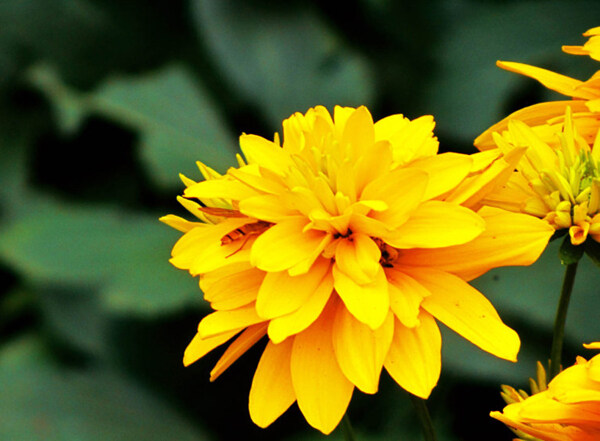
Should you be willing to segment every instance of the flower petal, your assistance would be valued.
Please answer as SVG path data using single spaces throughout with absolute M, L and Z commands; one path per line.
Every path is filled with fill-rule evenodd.
M 256 314 L 254 302 L 246 306 L 230 311 L 216 311 L 203 318 L 198 327 L 198 332 L 202 338 L 206 338 L 233 331 L 239 331 L 247 327 L 265 321 Z
M 293 277 L 289 275 L 287 271 L 275 272 L 271 272 L 267 273 L 259 290 L 256 305 L 257 314 L 265 319 L 270 319 L 283 316 L 292 312 L 300 308 L 315 291 L 318 287 L 325 276 L 329 272 L 330 262 L 323 259 L 318 261 L 307 273 Z
M 268 343 L 261 357 L 254 375 L 249 396 L 249 410 L 252 421 L 260 427 L 264 428 L 268 426 L 287 410 L 296 400 L 292 382 L 290 365 L 293 343 L 291 339 L 278 344 Z
M 400 271 L 391 268 L 385 269 L 386 274 L 390 299 L 390 306 L 397 319 L 406 327 L 412 328 L 419 325 L 419 319 L 420 308 L 423 298 L 431 294 L 427 290 L 410 276 Z
M 333 267 L 334 286 L 339 295 L 350 312 L 358 320 L 366 324 L 372 329 L 377 329 L 382 325 L 389 311 L 389 304 L 388 283 L 382 268 L 381 267 L 372 283 L 361 285 L 357 284 L 354 280 L 343 272 L 339 270 L 336 263 Z
M 420 324 L 413 328 L 407 328 L 397 320 L 394 327 L 394 336 L 384 366 L 392 378 L 404 389 L 416 396 L 427 399 L 438 381 L 441 370 L 441 335 L 437 324 L 430 314 L 423 312 L 419 318 Z
M 202 338 L 198 332 L 185 349 L 183 360 L 184 366 L 188 366 L 196 361 L 217 347 L 223 344 L 229 340 L 239 332 L 239 330 L 236 330 L 206 338 Z
M 453 189 L 466 177 L 470 170 L 473 162 L 470 155 L 461 154 L 449 152 L 425 158 L 415 161 L 410 164 L 410 168 L 417 168 L 427 172 L 429 177 L 427 188 L 423 197 L 424 200 L 428 200 L 433 199 Z
M 292 380 L 299 408 L 309 424 L 325 434 L 329 434 L 338 424 L 345 413 L 350 401 L 354 387 L 341 371 L 335 356 L 332 340 L 332 330 L 335 311 L 335 304 L 330 303 L 320 318 L 304 331 L 294 337 L 293 349 L 291 359 L 291 370 Z
M 483 219 L 472 210 L 458 205 L 442 201 L 428 201 L 419 206 L 413 213 L 408 220 L 395 231 L 382 238 L 388 244 L 397 248 L 438 248 L 461 244 L 471 241 L 484 231 L 485 223 Z
M 293 335 L 303 331 L 317 319 L 330 298 L 333 291 L 333 277 L 329 271 L 321 281 L 319 285 L 301 307 L 290 314 L 272 319 L 269 323 L 268 333 L 270 338 L 274 343 L 278 343 Z
M 252 247 L 251 254 L 251 261 L 253 265 L 265 271 L 282 271 L 288 269 L 310 257 L 313 253 L 315 249 L 319 247 L 326 233 L 312 230 L 305 232 L 302 231 L 308 221 L 302 217 L 297 217 L 275 224 L 257 238 Z
M 390 228 L 394 228 L 404 223 L 408 218 L 411 213 L 419 204 L 422 200 L 428 184 L 428 174 L 422 170 L 407 168 L 396 168 L 396 169 L 370 182 L 363 191 L 361 197 L 362 200 L 379 200 L 383 201 L 388 205 L 389 209 L 379 212 L 372 212 L 369 216 L 384 223 Z M 402 188 L 402 192 L 397 190 Z
M 241 356 L 266 334 L 267 326 L 264 322 L 259 324 L 250 326 L 241 333 L 229 346 L 218 361 L 210 373 L 210 382 L 214 381 L 230 366 Z
M 249 164 L 257 164 L 280 175 L 285 173 L 288 168 L 293 164 L 289 154 L 279 146 L 271 141 L 269 141 L 262 137 L 256 135 L 246 134 L 242 134 L 239 140 L 241 149 Z
M 578 86 L 583 83 L 579 80 L 541 68 L 521 63 L 498 61 L 497 65 L 503 69 L 527 76 L 536 80 L 548 88 L 564 95 L 575 98 L 588 99 L 595 98 L 595 95 L 581 91 Z
M 218 270 L 212 271 L 201 277 L 200 282 L 200 288 L 204 293 L 204 299 L 211 303 L 211 307 L 216 310 L 232 310 L 246 305 L 256 300 L 258 292 L 266 273 L 251 267 L 247 262 L 242 262 L 237 264 L 229 265 Z
M 500 358 L 512 361 L 516 361 L 520 345 L 520 339 L 516 332 L 503 323 L 491 303 L 478 291 L 456 276 L 438 270 L 419 268 L 408 272 L 432 294 L 423 300 L 422 307 L 437 319 L 456 332 L 482 349 Z
M 490 207 L 485 207 L 477 212 L 486 221 L 486 230 L 473 241 L 464 244 L 445 248 L 433 249 L 414 249 L 401 254 L 398 261 L 399 264 L 427 267 L 434 267 L 457 275 L 466 280 L 471 280 L 496 267 L 514 265 L 529 265 L 535 262 L 546 246 L 554 230 L 548 223 L 529 215 L 508 212 L 501 209 Z
M 242 200 L 239 204 L 239 209 L 241 213 L 254 218 L 269 222 L 279 222 L 291 216 L 296 216 L 300 213 L 296 210 L 289 209 L 286 205 L 282 203 L 281 196 L 269 194 L 256 196 Z
M 381 268 L 379 261 L 381 257 L 381 252 L 378 246 L 369 236 L 359 233 L 354 233 L 350 237 L 340 241 L 337 246 L 335 257 L 337 268 L 351 278 L 358 284 L 367 284 L 372 282 Z
M 337 361 L 345 376 L 357 387 L 365 393 L 373 394 L 377 392 L 381 371 L 391 343 L 394 331 L 394 316 L 390 313 L 382 326 L 375 330 L 356 320 L 346 307 L 340 305 L 335 316 L 333 327 L 333 344 Z

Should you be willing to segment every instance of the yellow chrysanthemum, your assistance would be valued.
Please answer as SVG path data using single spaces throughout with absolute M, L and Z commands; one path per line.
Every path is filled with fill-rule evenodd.
M 507 130 L 502 137 L 496 133 L 494 139 L 497 146 L 501 151 L 508 151 L 512 149 L 526 147 L 526 152 L 516 167 L 517 171 L 504 186 L 487 196 L 484 203 L 513 211 L 522 212 L 542 218 L 548 222 L 557 230 L 568 229 L 572 245 L 581 245 L 590 235 L 595 241 L 600 241 L 600 137 L 596 137 L 594 144 L 591 147 L 575 128 L 569 106 L 568 106 L 562 131 L 556 134 L 556 142 L 548 144 L 523 122 L 516 120 L 509 121 Z
M 181 203 L 201 221 L 192 223 L 173 215 L 161 220 L 185 233 L 173 249 L 171 263 L 200 277 L 200 288 L 215 311 L 200 321 L 198 332 L 183 355 L 186 366 L 236 336 L 210 374 L 213 381 L 244 352 L 266 335 L 267 343 L 254 376 L 249 399 L 250 416 L 257 425 L 265 428 L 296 402 L 309 424 L 327 434 L 332 431 L 345 413 L 355 387 L 369 395 L 376 392 L 383 367 L 402 388 L 425 399 L 436 384 L 441 370 L 441 338 L 436 318 L 484 350 L 502 358 L 515 361 L 520 342 L 516 332 L 504 325 L 488 299 L 465 282 L 496 266 L 530 264 L 541 254 L 553 230 L 537 218 L 489 207 L 474 211 L 480 201 L 501 179 L 507 179 L 522 152 L 504 154 L 497 150 L 469 156 L 453 153 L 437 154 L 438 143 L 433 134 L 434 119 L 428 115 L 411 121 L 399 114 L 374 122 L 367 108 L 335 108 L 334 117 L 322 106 L 298 113 L 283 122 L 283 144 L 253 135 L 241 135 L 240 144 L 245 160 L 222 176 L 200 163 L 205 180 L 197 183 L 183 177 L 186 187 Z
M 510 403 L 500 412 L 491 412 L 490 415 L 513 429 L 522 440 L 559 441 L 597 441 L 600 437 L 600 354 L 587 361 L 581 357 L 577 358 L 576 364 L 562 371 L 544 388 L 529 396 L 522 393 L 510 393 Z M 593 343 L 585 346 L 591 349 L 600 349 L 600 343 Z
M 585 81 L 575 79 L 541 68 L 525 64 L 513 62 L 498 61 L 497 65 L 501 68 L 533 78 L 550 89 L 572 98 L 568 100 L 545 102 L 526 107 L 515 112 L 492 126 L 477 137 L 474 143 L 477 148 L 484 150 L 494 147 L 493 133 L 506 131 L 509 120 L 521 120 L 529 126 L 547 143 L 552 144 L 555 140 L 555 134 L 563 124 L 566 107 L 571 107 L 573 114 L 573 119 L 578 131 L 589 144 L 593 143 L 600 124 L 600 71 L 596 72 L 592 77 Z M 563 46 L 563 51 L 570 54 L 581 55 L 587 55 L 596 61 L 600 61 L 600 26 L 587 31 L 583 35 L 591 38 L 582 46 Z

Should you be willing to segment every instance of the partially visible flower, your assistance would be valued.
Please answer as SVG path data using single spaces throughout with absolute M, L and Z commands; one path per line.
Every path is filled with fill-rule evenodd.
M 508 121 L 508 128 L 504 135 L 494 134 L 495 145 L 502 151 L 507 152 L 513 149 L 527 147 L 526 151 L 516 168 L 517 172 L 513 174 L 506 184 L 487 196 L 483 203 L 513 211 L 526 213 L 544 219 L 556 230 L 568 229 L 572 245 L 580 245 L 589 237 L 600 242 L 600 137 L 596 137 L 594 144 L 590 146 L 584 137 L 580 136 L 573 122 L 570 107 L 567 107 L 563 128 L 556 136 L 557 142 L 550 146 L 531 128 L 521 121 L 515 120 Z
M 481 150 L 489 149 L 494 147 L 493 133 L 506 131 L 509 120 L 521 120 L 531 127 L 538 136 L 551 145 L 555 140 L 554 134 L 560 129 L 564 121 L 566 107 L 571 107 L 573 114 L 573 121 L 579 132 L 589 144 L 593 143 L 600 124 L 600 70 L 585 81 L 575 79 L 541 68 L 525 64 L 513 62 L 498 61 L 497 65 L 501 68 L 533 78 L 548 88 L 573 99 L 538 103 L 518 110 L 492 126 L 478 136 L 474 142 L 475 146 Z M 582 46 L 563 46 L 563 51 L 570 54 L 587 55 L 596 61 L 600 61 L 600 26 L 587 31 L 583 35 L 591 38 Z
M 521 391 L 518 392 L 511 388 L 504 388 L 504 396 L 509 403 L 501 412 L 493 411 L 490 415 L 510 427 L 521 440 L 562 441 L 592 441 L 600 439 L 600 354 L 587 361 L 581 357 L 577 357 L 576 364 L 562 371 L 545 387 L 538 387 L 530 397 Z M 600 342 L 584 345 L 588 349 L 600 349 Z
M 310 425 L 326 433 L 333 431 L 345 412 L 355 387 L 368 394 L 376 393 L 383 367 L 405 390 L 426 399 L 437 382 L 441 367 L 441 337 L 436 318 L 484 350 L 502 358 L 515 361 L 520 343 L 518 335 L 504 324 L 487 298 L 465 282 L 499 265 L 528 265 L 537 259 L 553 231 L 547 224 L 533 217 L 489 207 L 479 208 L 481 199 L 510 174 L 522 151 L 503 153 L 497 150 L 469 156 L 454 153 L 438 154 L 438 141 L 433 135 L 433 117 L 425 116 L 411 121 L 399 114 L 374 122 L 367 108 L 335 108 L 333 119 L 325 107 L 317 107 L 304 114 L 297 113 L 283 122 L 283 144 L 276 134 L 274 143 L 255 135 L 241 135 L 240 143 L 245 159 L 238 157 L 239 166 L 221 175 L 200 163 L 205 180 L 197 183 L 184 177 L 186 189 L 180 201 L 200 222 L 190 222 L 173 215 L 161 220 L 185 233 L 173 248 L 171 263 L 200 277 L 200 288 L 215 311 L 200 321 L 198 332 L 183 355 L 187 366 L 225 342 L 234 339 L 210 374 L 213 381 L 255 343 L 267 336 L 267 343 L 255 373 L 249 399 L 250 416 L 257 425 L 265 428 L 296 402 Z

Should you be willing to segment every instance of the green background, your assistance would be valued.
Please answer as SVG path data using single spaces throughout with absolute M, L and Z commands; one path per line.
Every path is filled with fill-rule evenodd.
M 598 68 L 594 61 L 561 53 L 561 44 L 583 44 L 582 32 L 600 24 L 600 4 L 596 1 L 432 1 L 350 0 L 337 7 L 333 2 L 210 0 L 1 0 L 0 13 L 0 439 L 9 441 L 234 440 L 317 440 L 326 438 L 306 424 L 296 406 L 266 430 L 255 427 L 248 418 L 247 395 L 261 348 L 254 348 L 213 384 L 207 378 L 220 350 L 185 369 L 181 358 L 200 318 L 208 312 L 194 279 L 168 265 L 169 251 L 180 234 L 157 221 L 162 214 L 185 214 L 174 198 L 182 191 L 179 172 L 197 180 L 196 159 L 223 171 L 233 164 L 239 133 L 253 133 L 270 138 L 286 116 L 318 104 L 367 105 L 376 119 L 399 112 L 410 118 L 433 113 L 442 150 L 472 152 L 472 139 L 514 108 L 557 97 L 532 81 L 496 68 L 496 59 L 526 62 L 585 79 Z M 533 267 L 494 270 L 473 283 L 491 299 L 505 321 L 521 334 L 523 345 L 518 364 L 497 360 L 444 329 L 442 377 L 429 402 L 440 440 L 511 440 L 511 432 L 487 415 L 503 405 L 498 393 L 501 382 L 525 387 L 538 359 L 548 358 L 552 322 L 562 273 L 555 242 Z M 360 440 L 416 440 L 421 436 L 407 395 L 383 373 L 379 394 L 370 397 L 357 391 L 348 410 Z M 591 356 L 580 344 L 600 339 L 599 271 L 586 257 L 579 271 L 567 324 L 565 363 L 571 364 L 576 354 Z M 339 429 L 330 438 L 342 439 Z

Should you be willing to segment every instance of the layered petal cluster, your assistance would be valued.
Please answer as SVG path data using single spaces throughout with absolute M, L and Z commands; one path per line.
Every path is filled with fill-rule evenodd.
M 320 105 L 303 114 L 297 113 L 283 122 L 283 142 L 245 134 L 240 137 L 239 165 L 222 176 L 200 162 L 199 167 L 205 179 L 199 183 L 183 177 L 186 188 L 180 202 L 199 219 L 193 222 L 169 214 L 161 220 L 184 233 L 172 250 L 172 264 L 200 278 L 200 287 L 214 311 L 201 320 L 197 333 L 184 353 L 184 364 L 189 365 L 213 349 L 232 340 L 210 375 L 213 381 L 259 339 L 267 342 L 255 373 L 249 397 L 250 416 L 257 425 L 266 427 L 296 402 L 309 424 L 327 434 L 333 430 L 344 414 L 355 388 L 369 394 L 376 393 L 383 368 L 403 389 L 426 399 L 437 382 L 441 367 L 441 339 L 438 320 L 484 350 L 507 360 L 515 360 L 520 346 L 518 335 L 503 323 L 491 303 L 466 282 L 495 267 L 505 265 L 527 265 L 536 260 L 554 231 L 547 223 L 530 216 L 491 207 L 480 208 L 480 202 L 497 184 L 508 178 L 523 151 L 502 152 L 498 149 L 469 156 L 453 153 L 439 154 L 432 116 L 410 120 L 398 114 L 374 122 L 368 109 L 336 107 L 333 116 Z
M 484 203 L 513 211 L 526 213 L 544 219 L 556 230 L 568 229 L 572 245 L 580 245 L 589 237 L 596 241 L 600 241 L 600 137 L 597 136 L 592 146 L 577 132 L 569 106 L 567 107 L 561 131 L 556 134 L 557 142 L 552 145 L 546 142 L 531 128 L 520 120 L 509 120 L 507 129 L 502 136 L 495 132 L 494 141 L 499 150 L 507 152 L 515 149 L 526 148 L 526 152 L 516 167 L 516 171 L 504 185 L 485 198 Z
M 600 71 L 595 72 L 586 82 L 538 67 L 516 62 L 497 61 L 497 65 L 503 69 L 527 76 L 536 80 L 546 87 L 572 99 L 540 103 L 518 110 L 492 126 L 477 137 L 474 143 L 476 147 L 482 150 L 494 148 L 493 133 L 507 130 L 509 120 L 519 120 L 524 122 L 534 130 L 538 136 L 551 145 L 556 142 L 555 133 L 561 129 L 567 106 L 572 109 L 574 123 L 580 133 L 589 144 L 593 143 L 600 124 Z M 570 54 L 581 55 L 587 55 L 596 61 L 600 61 L 600 26 L 587 31 L 583 35 L 591 38 L 582 46 L 563 46 L 563 51 Z
M 562 371 L 548 384 L 547 388 L 527 397 L 517 394 L 513 395 L 515 399 L 500 412 L 491 412 L 491 416 L 512 428 L 520 439 L 527 440 L 556 441 L 594 441 L 600 439 L 600 354 L 587 361 L 581 357 L 577 358 L 576 364 Z M 600 349 L 600 343 L 593 343 L 585 347 L 592 349 Z

